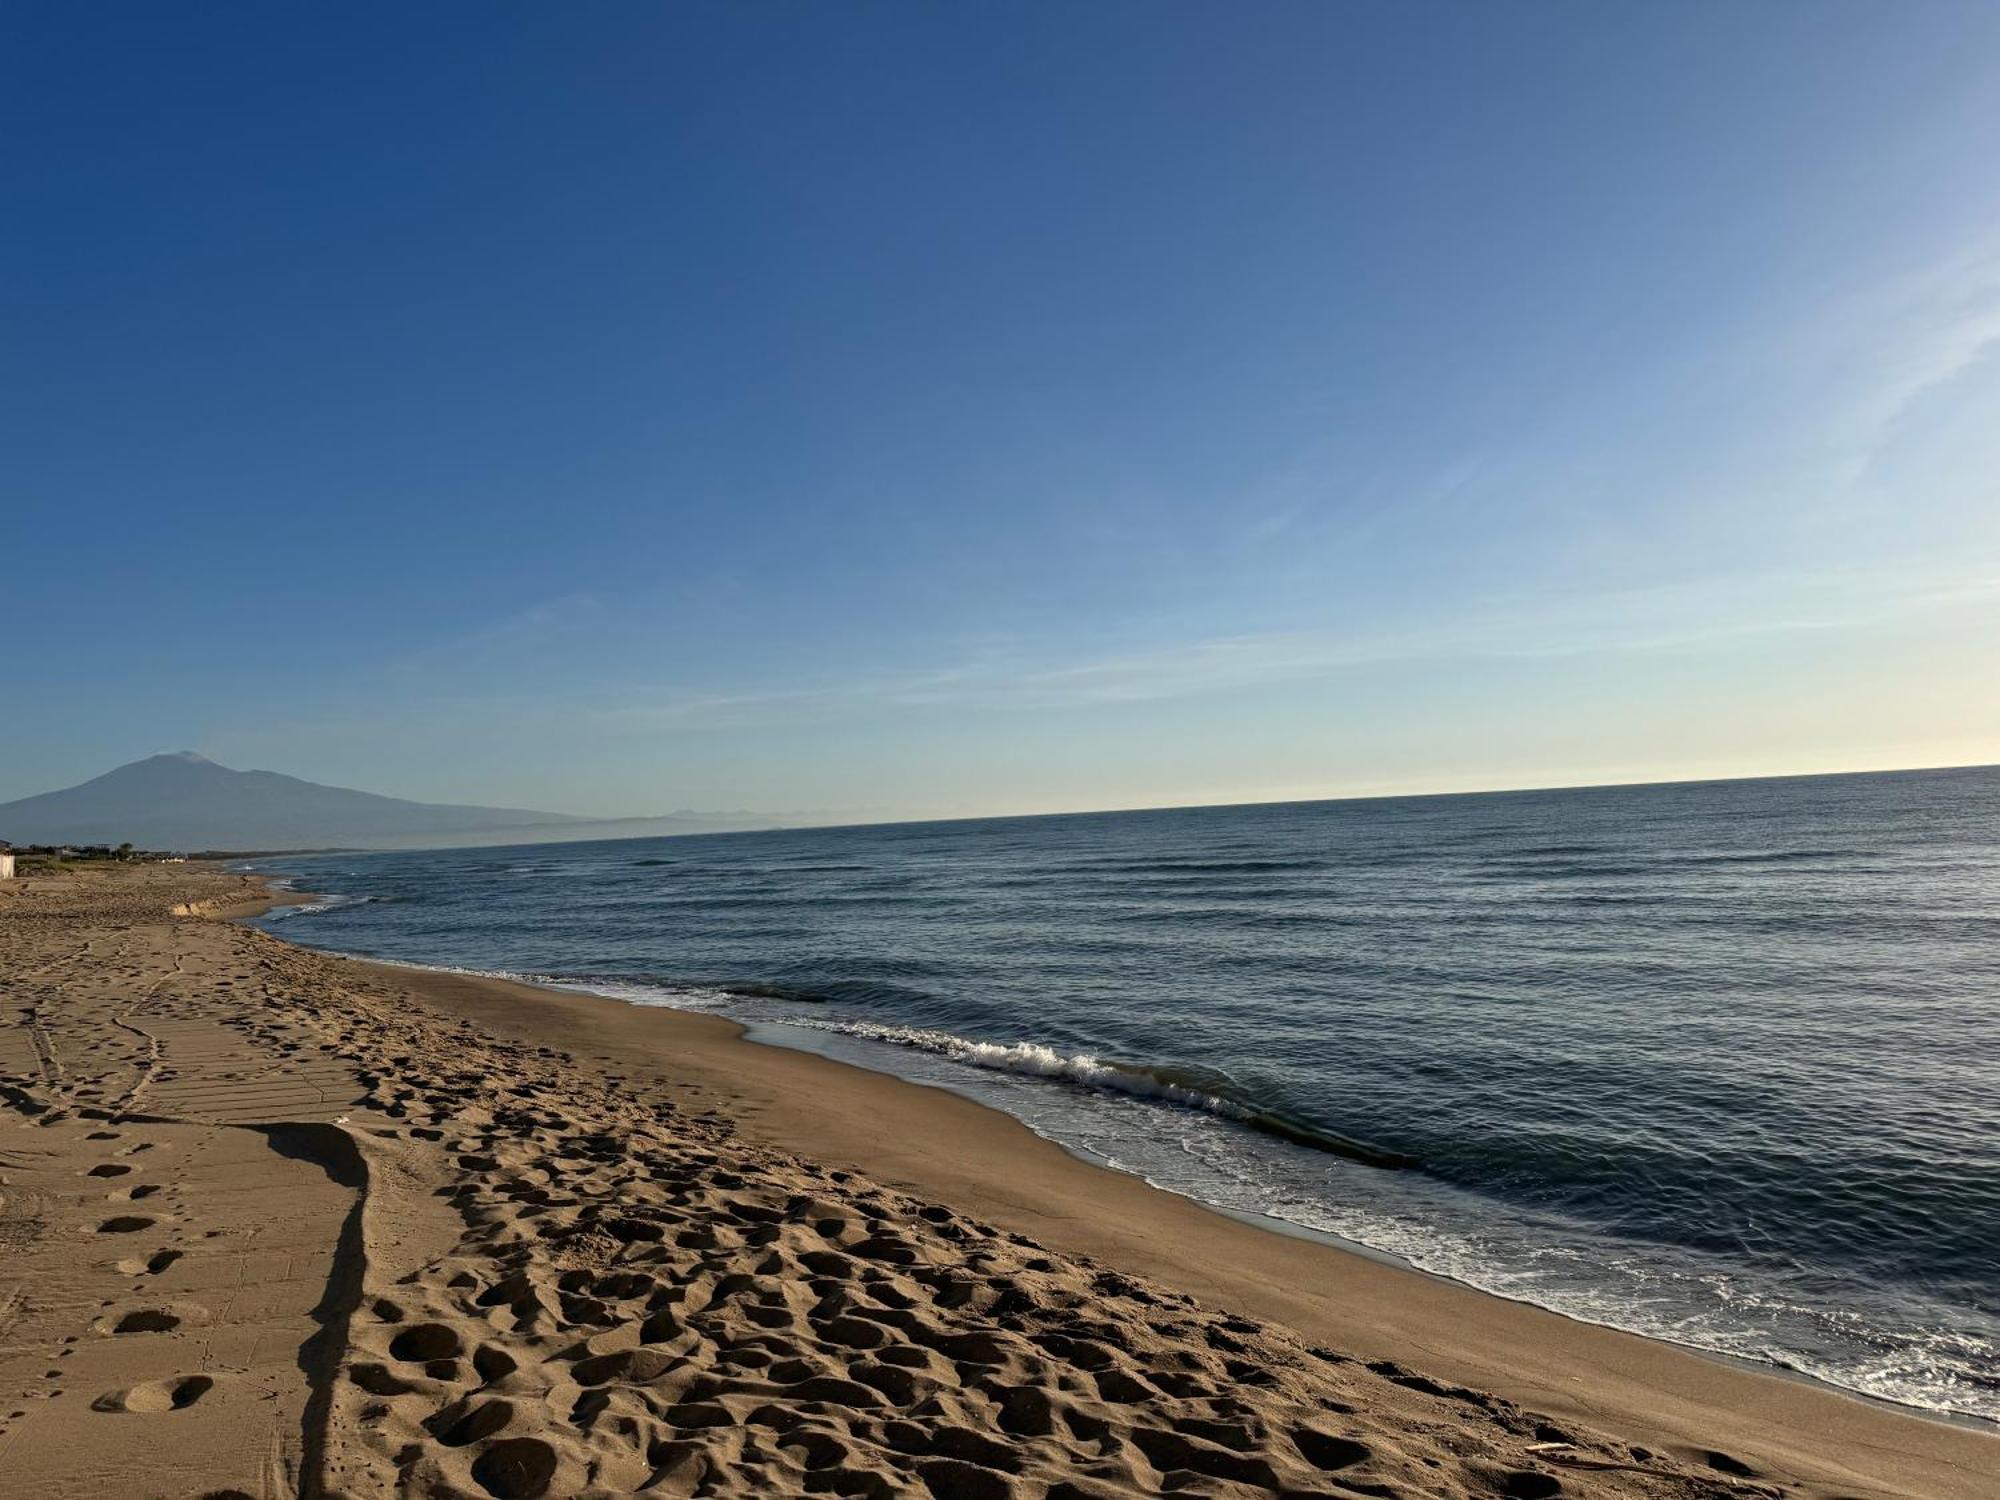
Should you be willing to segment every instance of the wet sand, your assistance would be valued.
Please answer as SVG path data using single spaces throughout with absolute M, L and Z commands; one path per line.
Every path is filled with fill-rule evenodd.
M 730 1022 L 567 992 L 328 958 L 223 920 L 265 899 L 253 882 L 193 867 L 150 867 L 0 885 L 0 1494 L 37 1495 L 929 1495 L 1061 1500 L 1118 1495 L 2000 1495 L 2000 1439 L 1566 1319 L 1233 1219 L 1081 1161 L 982 1105 L 803 1053 L 748 1044 Z

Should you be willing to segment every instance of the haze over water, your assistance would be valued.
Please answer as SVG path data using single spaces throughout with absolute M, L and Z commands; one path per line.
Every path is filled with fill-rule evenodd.
M 1201 1200 L 1340 1236 L 1487 1289 L 1621 1327 L 1789 1366 L 1853 1390 L 1933 1409 L 2000 1420 L 2000 767 L 1862 776 L 1134 812 L 270 862 L 304 888 L 338 897 L 266 919 L 292 940 L 405 961 L 541 977 L 646 1003 L 713 1010 L 751 1022 L 753 1033 L 961 1090 L 1006 1109 L 1060 1142 Z

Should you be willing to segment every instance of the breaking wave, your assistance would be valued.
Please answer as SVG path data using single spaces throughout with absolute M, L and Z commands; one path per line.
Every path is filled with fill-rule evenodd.
M 262 920 L 273 921 L 301 916 L 322 914 L 331 911 L 368 904 L 382 899 L 372 895 L 345 895 L 329 893 L 313 895 L 306 901 L 275 906 L 265 913 Z M 288 883 L 283 889 L 293 889 Z
M 939 1030 L 861 1021 L 801 1021 L 788 1023 L 927 1052 L 970 1067 L 1048 1080 L 1082 1088 L 1131 1095 L 1223 1117 L 1288 1142 L 1379 1168 L 1408 1169 L 1421 1165 L 1415 1158 L 1333 1134 L 1247 1097 L 1220 1073 L 1117 1062 L 1082 1053 L 1070 1054 L 1036 1042 L 999 1043 L 980 1041 Z

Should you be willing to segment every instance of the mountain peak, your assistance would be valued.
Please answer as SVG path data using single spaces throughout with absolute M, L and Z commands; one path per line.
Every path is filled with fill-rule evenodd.
M 266 849 L 373 846 L 506 838 L 518 842 L 539 832 L 588 822 L 562 814 L 522 809 L 423 803 L 315 783 L 268 771 L 243 771 L 221 766 L 192 750 L 158 753 L 74 786 L 0 805 L 0 830 L 14 842 L 83 843 L 132 841 L 149 847 Z
M 678 815 L 667 819 L 604 820 L 530 809 L 419 802 L 312 782 L 276 772 L 226 768 L 191 750 L 155 753 L 77 785 L 0 804 L 0 836 L 16 843 L 85 844 L 131 842 L 149 848 L 264 850 L 514 844 L 560 840 L 632 837 L 770 826 L 772 821 L 745 814 Z

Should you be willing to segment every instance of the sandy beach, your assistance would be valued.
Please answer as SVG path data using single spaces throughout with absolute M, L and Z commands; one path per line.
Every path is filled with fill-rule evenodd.
M 748 1044 L 728 1021 L 566 992 L 326 957 L 230 921 L 271 899 L 256 881 L 198 867 L 150 867 L 0 883 L 0 1495 L 65 1497 L 835 1495 L 1087 1500 L 1114 1496 L 1992 1496 L 2000 1493 L 2000 1439 L 1564 1318 L 1230 1218 L 1077 1159 L 982 1105 L 803 1053 Z

